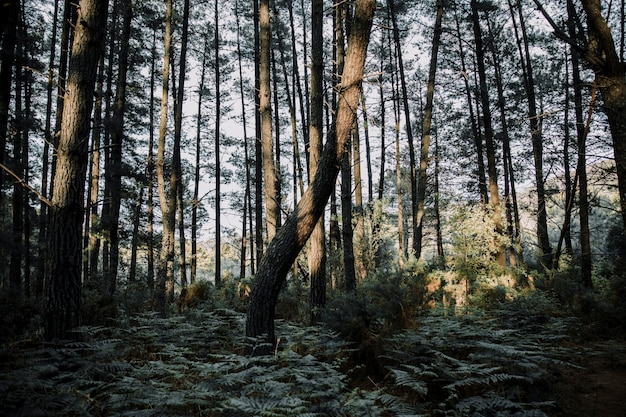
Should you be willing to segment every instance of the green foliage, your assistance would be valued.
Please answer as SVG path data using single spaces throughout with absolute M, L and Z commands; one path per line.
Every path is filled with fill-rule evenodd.
M 381 400 L 394 412 L 414 415 L 443 416 L 480 416 L 547 415 L 556 405 L 549 397 L 553 375 L 550 370 L 558 365 L 576 366 L 569 363 L 571 352 L 565 348 L 555 347 L 554 337 L 565 337 L 564 333 L 568 326 L 559 319 L 549 320 L 539 329 L 528 324 L 515 327 L 508 327 L 510 316 L 488 316 L 477 314 L 458 316 L 447 316 L 435 312 L 419 319 L 420 329 L 402 332 L 391 337 L 385 347 L 385 358 L 388 363 L 390 384 L 385 387 Z
M 200 308 L 187 309 L 185 314 L 163 319 L 154 314 L 135 316 L 119 328 L 87 327 L 80 329 L 82 342 L 63 343 L 53 346 L 30 346 L 17 350 L 15 345 L 2 347 L 0 386 L 0 415 L 133 416 L 304 416 L 351 415 L 377 415 L 373 397 L 348 390 L 346 376 L 339 372 L 341 350 L 346 346 L 333 333 L 321 328 L 305 328 L 284 324 L 277 327 L 286 336 L 275 356 L 256 358 L 245 357 L 246 342 L 243 336 L 245 316 L 232 310 L 218 309 L 210 312 Z

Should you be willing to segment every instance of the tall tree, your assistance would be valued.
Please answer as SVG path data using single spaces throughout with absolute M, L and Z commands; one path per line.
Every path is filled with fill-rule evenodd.
M 425 204 L 427 183 L 427 170 L 429 163 L 429 150 L 432 131 L 433 107 L 438 53 L 442 30 L 443 13 L 444 9 L 443 4 L 443 0 L 437 0 L 436 5 L 436 16 L 433 37 L 426 96 L 426 102 L 424 112 L 421 146 L 420 151 L 420 162 L 417 186 L 417 191 L 416 202 L 417 206 L 416 217 L 416 231 L 414 247 L 416 259 L 420 257 L 422 252 L 422 236 L 423 238 Z
M 400 37 L 400 30 L 398 25 L 396 8 L 394 0 L 388 0 L 387 4 L 391 19 L 394 39 L 394 48 L 398 66 L 403 106 L 405 118 L 405 129 L 407 137 L 409 152 L 410 175 L 411 195 L 411 220 L 413 239 L 412 247 L 416 257 L 421 250 L 418 246 L 418 242 L 416 238 L 418 236 L 417 209 L 417 176 L 415 150 L 409 102 L 407 83 L 404 66 Z
M 155 294 L 156 298 L 156 308 L 162 315 L 166 314 L 169 301 L 167 297 L 168 287 L 173 285 L 174 252 L 173 254 L 174 225 L 173 210 L 170 209 L 165 179 L 165 154 L 167 127 L 171 49 L 172 35 L 172 0 L 166 0 L 166 6 L 164 44 L 162 91 L 160 107 L 159 133 L 156 166 L 157 181 L 159 200 L 162 213 L 162 222 L 163 226 L 161 246 L 158 264 Z M 174 184 L 170 184 L 170 198 L 175 200 L 176 196 L 173 189 Z
M 271 29 L 269 0 L 260 0 L 259 7 L 259 35 L 260 41 L 259 48 L 259 110 L 261 121 L 261 139 L 263 172 L 266 213 L 266 224 L 268 241 L 273 239 L 280 222 L 280 207 L 278 201 L 280 192 L 275 162 L 272 130 L 271 89 L 270 85 L 271 63 L 270 57 L 271 53 Z
M 339 97 L 336 120 L 333 127 L 329 133 L 315 177 L 300 201 L 297 208 L 289 215 L 284 224 L 270 243 L 257 271 L 251 292 L 246 324 L 246 336 L 256 338 L 263 336 L 264 344 L 257 344 L 254 354 L 268 354 L 273 352 L 276 341 L 274 326 L 274 314 L 278 295 L 294 260 L 308 239 L 321 215 L 333 190 L 341 161 L 346 151 L 360 96 L 365 60 L 375 8 L 375 0 L 355 0 L 355 17 L 350 34 L 345 64 L 341 83 L 338 87 Z
M 539 0 L 534 0 L 539 9 L 555 31 L 555 35 L 570 44 L 591 67 L 595 73 L 596 83 L 601 94 L 603 102 L 603 110 L 606 115 L 611 133 L 616 166 L 622 218 L 626 230 L 626 68 L 621 47 L 618 54 L 610 25 L 603 14 L 600 0 L 580 0 L 587 20 L 587 32 L 586 40 L 580 32 L 574 39 L 570 36 L 556 24 L 554 20 L 545 10 Z
M 220 147 L 221 131 L 220 125 L 221 117 L 220 75 L 220 42 L 219 19 L 219 8 L 217 0 L 214 9 L 214 36 L 215 58 L 215 70 L 214 74 L 215 80 L 215 94 L 216 98 L 215 119 L 215 162 L 216 204 L 215 227 L 215 251 L 215 285 L 220 287 L 222 278 L 221 273 L 221 175 Z
M 309 142 L 310 146 L 309 169 L 309 178 L 311 182 L 317 170 L 323 147 L 323 78 L 324 74 L 323 53 L 323 0 L 313 0 L 311 16 L 311 36 L 312 44 L 311 55 L 312 63 L 311 68 L 310 109 Z M 326 255 L 324 213 L 322 213 L 311 235 L 308 257 L 310 280 L 310 301 L 312 313 L 312 319 L 316 318 L 317 309 L 325 305 L 326 297 Z
M 503 231 L 502 218 L 498 185 L 498 178 L 496 164 L 496 155 L 490 105 L 490 99 L 487 84 L 486 71 L 482 33 L 479 15 L 479 6 L 477 0 L 471 1 L 473 27 L 476 46 L 476 57 L 480 86 L 480 95 L 483 117 L 483 124 L 487 157 L 487 165 L 489 181 L 490 206 L 492 210 L 492 216 L 497 236 L 501 236 Z M 499 265 L 506 266 L 506 259 L 504 247 L 501 244 L 496 254 L 496 259 Z
M 126 95 L 128 67 L 129 46 L 132 16 L 132 5 L 130 0 L 117 0 L 122 2 L 123 26 L 119 52 L 118 73 L 112 119 L 110 124 L 111 134 L 109 148 L 109 163 L 107 167 L 107 177 L 109 194 L 105 196 L 109 208 L 102 218 L 102 225 L 109 239 L 109 258 L 104 260 L 106 266 L 105 273 L 106 290 L 111 297 L 115 292 L 119 259 L 119 222 L 120 216 L 123 166 L 122 155 L 123 139 L 125 134 L 124 123 L 126 108 Z
M 81 0 L 80 17 L 76 23 L 67 83 L 67 91 L 57 153 L 57 159 L 50 211 L 49 256 L 46 274 L 46 302 L 44 328 L 46 340 L 60 339 L 71 337 L 70 330 L 80 324 L 82 247 L 82 233 L 84 194 L 88 159 L 88 144 L 85 138 L 89 137 L 93 96 L 97 74 L 97 67 L 103 48 L 108 4 L 108 0 Z
M 522 76 L 528 104 L 528 115 L 533 153 L 535 181 L 537 200 L 537 242 L 541 257 L 541 263 L 546 268 L 550 268 L 552 264 L 552 250 L 549 238 L 547 222 L 545 182 L 543 168 L 543 144 L 542 125 L 537 110 L 534 75 L 526 24 L 524 18 L 521 2 L 517 2 L 516 6 L 509 0 L 509 7 L 515 35 L 517 42 L 522 71 Z M 517 24 L 516 13 L 519 19 L 519 30 Z

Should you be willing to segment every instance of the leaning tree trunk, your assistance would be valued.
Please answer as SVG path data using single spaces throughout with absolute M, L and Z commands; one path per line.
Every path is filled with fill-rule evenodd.
M 70 337 L 70 330 L 80 325 L 81 293 L 81 271 L 83 250 L 82 241 L 82 232 L 84 197 L 87 166 L 89 160 L 87 139 L 90 133 L 93 96 L 99 59 L 103 50 L 108 4 L 108 0 L 83 0 L 81 4 L 80 17 L 76 24 L 69 71 L 62 124 L 57 152 L 57 159 L 50 211 L 50 230 L 48 267 L 46 273 L 46 296 L 44 326 L 46 340 L 60 339 Z
M 250 297 L 246 326 L 246 336 L 253 338 L 263 337 L 264 344 L 257 344 L 254 349 L 254 354 L 268 354 L 272 352 L 276 342 L 274 326 L 275 307 L 279 293 L 293 262 L 308 239 L 324 210 L 334 186 L 349 139 L 359 100 L 365 60 L 375 8 L 375 0 L 357 0 L 355 6 L 356 10 L 349 41 L 342 81 L 338 87 L 339 97 L 335 124 L 329 133 L 315 177 L 295 209 L 270 243 L 257 271 Z

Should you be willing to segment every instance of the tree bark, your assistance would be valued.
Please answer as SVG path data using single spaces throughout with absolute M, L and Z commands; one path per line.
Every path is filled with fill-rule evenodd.
M 261 119 L 261 138 L 263 173 L 266 214 L 266 224 L 268 241 L 272 240 L 279 225 L 281 213 L 278 201 L 279 195 L 278 178 L 275 164 L 272 129 L 271 98 L 270 76 L 271 70 L 270 63 L 271 47 L 271 29 L 269 0 L 261 0 L 259 4 L 259 35 L 260 39 L 259 60 L 259 111 Z
M 312 65 L 311 70 L 310 105 L 309 146 L 309 178 L 311 182 L 316 173 L 323 148 L 323 77 L 324 73 L 323 54 L 323 0 L 312 0 L 311 35 L 312 46 L 311 53 Z M 310 241 L 310 249 L 308 255 L 308 260 L 310 279 L 310 294 L 311 320 L 315 321 L 317 317 L 317 310 L 326 304 L 326 251 L 325 238 L 324 215 L 323 211 L 312 233 Z
M 108 0 L 82 0 L 79 18 L 76 23 L 65 100 L 65 105 L 57 152 L 57 162 L 52 196 L 48 267 L 46 274 L 46 303 L 44 323 L 45 339 L 50 340 L 72 337 L 71 330 L 80 324 L 82 247 L 82 231 L 85 182 L 88 159 L 88 141 L 94 89 L 97 75 L 97 67 L 100 56 L 103 52 L 103 41 L 105 36 Z
M 130 37 L 131 23 L 133 14 L 130 0 L 124 0 L 122 5 L 123 9 L 123 30 L 120 43 L 118 76 L 111 125 L 111 135 L 109 153 L 109 164 L 107 168 L 107 179 L 109 183 L 109 195 L 105 197 L 108 201 L 109 208 L 107 215 L 102 217 L 102 226 L 107 232 L 109 239 L 109 259 L 104 261 L 107 266 L 105 279 L 108 296 L 113 296 L 116 290 L 117 276 L 119 257 L 119 221 L 121 202 L 122 174 L 122 151 L 124 134 L 124 116 L 126 109 L 126 90 L 128 67 L 128 57 L 129 51 L 128 46 Z
M 215 173 L 216 193 L 215 235 L 215 286 L 219 287 L 222 281 L 221 266 L 221 170 L 220 151 L 221 129 L 220 125 L 221 117 L 220 75 L 220 43 L 219 20 L 219 6 L 216 0 L 214 10 L 214 24 L 215 70 L 214 74 L 215 80 L 215 101 L 216 105 L 215 126 L 215 155 L 216 169 Z
M 429 151 L 431 136 L 431 129 L 433 114 L 433 107 L 438 53 L 442 31 L 443 9 L 443 0 L 437 0 L 436 17 L 433 36 L 431 56 L 428 79 L 426 101 L 424 112 L 421 147 L 420 152 L 420 162 L 417 185 L 417 191 L 416 202 L 417 206 L 416 217 L 416 231 L 414 247 L 416 259 L 421 258 L 424 223 L 425 204 L 427 183 L 427 170 L 429 163 Z
M 251 293 L 246 324 L 246 336 L 253 338 L 263 337 L 264 344 L 256 344 L 253 354 L 267 354 L 273 352 L 276 341 L 274 326 L 274 315 L 277 298 L 291 265 L 308 239 L 321 215 L 332 192 L 341 165 L 341 161 L 346 151 L 359 100 L 366 53 L 370 35 L 375 6 L 375 0 L 356 0 L 356 13 L 350 36 L 345 65 L 341 83 L 338 87 L 339 99 L 335 124 L 328 134 L 327 141 L 313 182 L 308 188 L 297 207 L 288 217 L 284 225 L 271 242 L 257 272 Z
M 539 117 L 537 113 L 535 87 L 532 64 L 529 49 L 529 43 L 526 28 L 520 1 L 517 4 L 517 12 L 519 19 L 521 38 L 518 32 L 515 16 L 516 12 L 511 1 L 508 1 L 519 52 L 525 89 L 528 102 L 528 114 L 530 129 L 535 171 L 535 182 L 537 197 L 537 242 L 541 257 L 540 261 L 544 268 L 550 268 L 552 264 L 552 250 L 548 234 L 546 204 L 545 197 L 545 184 L 543 170 L 543 145 L 542 128 Z
M 498 187 L 494 137 L 491 118 L 490 101 L 487 85 L 484 53 L 480 21 L 478 14 L 478 4 L 476 0 L 471 0 L 473 26 L 476 45 L 476 56 L 480 85 L 480 92 L 483 115 L 485 142 L 487 157 L 487 165 L 489 180 L 489 184 L 490 204 L 493 211 L 493 219 L 495 228 L 495 232 L 498 236 L 502 235 L 503 230 L 499 191 Z M 506 259 L 504 247 L 500 246 L 495 255 L 497 263 L 501 266 L 506 266 Z
M 413 239 L 412 248 L 416 257 L 419 257 L 421 251 L 418 240 L 419 236 L 418 227 L 417 201 L 418 196 L 417 183 L 417 176 L 415 150 L 408 96 L 402 51 L 394 1 L 388 0 L 387 2 L 390 13 L 392 23 L 396 55 L 399 72 L 399 78 L 402 94 L 402 99 L 405 117 L 405 129 L 407 136 L 409 151 L 410 176 L 411 192 L 411 222 Z
M 160 252 L 157 271 L 155 294 L 156 308 L 164 317 L 166 313 L 169 302 L 166 296 L 168 281 L 173 280 L 173 253 L 169 250 L 173 236 L 174 220 L 170 214 L 165 178 L 165 154 L 169 92 L 170 61 L 172 34 L 172 0 L 167 0 L 166 6 L 164 44 L 162 90 L 160 108 L 159 134 L 156 164 L 157 185 L 160 205 L 162 213 L 162 221 L 163 227 Z M 170 198 L 176 198 L 174 193 Z

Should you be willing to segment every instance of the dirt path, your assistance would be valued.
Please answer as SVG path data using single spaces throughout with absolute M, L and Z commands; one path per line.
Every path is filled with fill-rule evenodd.
M 601 343 L 594 343 L 584 346 L 580 346 L 581 364 L 584 368 L 563 368 L 556 389 L 560 399 L 559 404 L 561 411 L 555 415 L 559 416 L 602 417 L 626 417 L 626 341 L 608 341 Z

